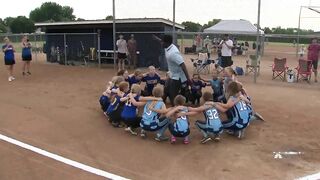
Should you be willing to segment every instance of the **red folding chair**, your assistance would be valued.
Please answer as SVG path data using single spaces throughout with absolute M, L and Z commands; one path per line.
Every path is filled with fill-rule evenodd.
M 303 59 L 299 59 L 299 63 L 297 68 L 295 68 L 297 71 L 297 82 L 302 79 L 304 80 L 308 80 L 307 81 L 309 84 L 310 82 L 312 71 L 312 61 Z
M 274 60 L 274 64 L 272 66 L 273 76 L 272 78 L 273 80 L 279 77 L 281 79 L 284 81 L 285 81 L 286 77 L 286 73 L 288 68 L 286 63 L 287 59 L 285 58 L 275 58 Z

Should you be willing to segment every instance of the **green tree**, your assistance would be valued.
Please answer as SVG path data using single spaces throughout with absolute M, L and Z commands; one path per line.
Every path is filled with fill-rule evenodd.
M 267 34 L 271 34 L 272 32 L 272 31 L 269 27 L 265 27 L 264 29 L 264 33 Z
M 187 21 L 180 23 L 185 26 L 185 31 L 190 32 L 197 32 L 201 30 L 202 27 L 203 26 L 198 23 L 195 23 L 190 21 Z
M 18 17 L 13 19 L 9 26 L 11 30 L 12 33 L 30 33 L 34 32 L 35 29 L 34 22 L 27 18 L 28 17 L 22 16 L 18 16 Z
M 215 25 L 221 21 L 221 19 L 214 19 L 208 22 L 208 23 L 203 25 L 202 27 L 202 31 L 205 29 Z
M 109 20 L 113 20 L 113 16 L 111 15 L 109 15 L 104 19 Z
M 3 20 L 0 18 L 0 33 L 6 33 L 7 32 L 7 28 Z
M 72 8 L 68 6 L 62 6 L 56 3 L 52 2 L 45 2 L 39 7 L 31 11 L 29 15 L 30 19 L 34 21 L 35 22 L 50 22 L 69 21 L 74 21 L 76 17 L 73 14 L 73 8 Z

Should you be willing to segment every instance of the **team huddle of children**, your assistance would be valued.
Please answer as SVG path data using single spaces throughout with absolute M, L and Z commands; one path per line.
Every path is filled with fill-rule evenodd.
M 167 108 L 166 103 L 166 93 L 168 88 L 166 81 L 170 75 L 168 71 L 165 79 L 162 79 L 153 66 L 149 66 L 149 72 L 143 74 L 140 70 L 136 70 L 134 74 L 130 75 L 125 69 L 118 72 L 117 76 L 114 76 L 100 98 L 100 104 L 103 111 L 112 125 L 119 128 L 125 127 L 125 131 L 129 132 L 133 135 L 137 135 L 137 129 L 140 128 L 140 136 L 144 138 L 147 136 L 146 132 L 156 132 L 155 140 L 162 141 L 170 139 L 164 135 L 167 128 L 171 134 L 171 143 L 175 143 L 177 138 L 182 138 L 184 144 L 189 144 L 190 124 L 189 117 L 200 113 L 204 113 L 205 121 L 198 120 L 194 123 L 203 135 L 202 144 L 212 140 L 219 141 L 221 133 L 225 130 L 230 134 L 237 136 L 239 138 L 243 137 L 244 131 L 254 117 L 251 101 L 241 84 L 236 80 L 235 73 L 232 68 L 225 68 L 223 78 L 218 77 L 217 73 L 213 73 L 213 78 L 209 80 L 201 79 L 199 75 L 195 74 L 190 84 L 191 88 L 189 93 L 181 94 L 175 97 L 173 107 Z M 188 99 L 194 105 L 199 104 L 201 96 L 203 100 L 204 104 L 191 107 L 186 106 Z M 202 89 L 207 85 L 211 85 L 213 92 L 206 92 L 202 93 Z M 137 107 L 143 107 L 143 112 L 140 118 Z M 141 81 L 146 83 L 144 90 L 142 90 L 140 85 Z M 227 120 L 223 120 L 221 113 L 226 113 Z

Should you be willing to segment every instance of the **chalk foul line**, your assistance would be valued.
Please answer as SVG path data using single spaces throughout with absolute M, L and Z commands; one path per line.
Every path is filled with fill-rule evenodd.
M 33 146 L 27 144 L 4 135 L 0 134 L 0 140 L 2 140 L 15 145 L 31 151 L 42 155 L 55 160 L 74 167 L 85 171 L 96 175 L 115 180 L 128 180 L 128 179 L 111 173 L 92 167 L 63 157 L 49 152 Z

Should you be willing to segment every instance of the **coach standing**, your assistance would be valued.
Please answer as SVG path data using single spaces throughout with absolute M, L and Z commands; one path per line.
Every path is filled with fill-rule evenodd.
M 178 49 L 172 42 L 172 36 L 170 35 L 164 35 L 163 40 L 163 46 L 165 49 L 166 60 L 167 60 L 170 77 L 170 78 L 168 86 L 170 87 L 169 90 L 168 94 L 170 99 L 171 105 L 174 105 L 174 99 L 180 92 L 181 94 L 182 86 L 183 84 L 187 84 L 190 80 L 188 72 L 182 56 Z
M 228 67 L 233 65 L 233 62 L 231 56 L 232 56 L 232 52 L 233 44 L 232 40 L 229 39 L 229 35 L 225 33 L 224 38 L 220 43 L 219 46 L 221 49 L 222 60 L 221 65 L 223 68 Z

